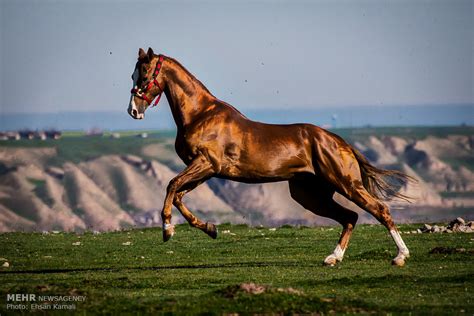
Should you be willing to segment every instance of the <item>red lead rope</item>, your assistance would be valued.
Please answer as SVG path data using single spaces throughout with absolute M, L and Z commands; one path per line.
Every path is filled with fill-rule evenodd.
M 159 94 L 158 94 L 152 107 L 154 107 L 159 103 L 161 96 L 163 92 L 163 90 L 156 79 L 155 77 L 154 80 L 151 82 L 149 84 L 146 89 L 147 90 L 151 89 L 152 85 L 155 84 L 160 90 Z M 151 103 L 151 101 L 146 100 L 147 98 L 145 99 L 150 105 Z M 145 95 L 142 96 L 146 97 Z
M 162 94 L 162 89 L 161 92 L 160 92 L 155 100 L 154 105 L 153 103 L 152 107 L 158 106 L 157 105 L 159 102 L 161 98 Z
M 149 104 L 151 104 L 153 100 L 150 100 L 144 93 L 149 90 L 155 85 L 160 89 L 160 91 L 156 98 L 154 104 L 151 106 L 154 107 L 159 103 L 163 90 L 156 79 L 161 69 L 162 63 L 164 59 L 163 55 L 159 55 L 159 59 L 156 66 L 153 76 L 153 81 L 150 82 L 143 90 L 139 88 L 134 88 L 130 91 L 134 96 L 138 97 L 144 100 Z

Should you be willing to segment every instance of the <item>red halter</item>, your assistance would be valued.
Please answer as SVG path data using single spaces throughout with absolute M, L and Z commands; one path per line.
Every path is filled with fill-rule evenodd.
M 133 95 L 144 100 L 149 104 L 151 104 L 153 100 L 149 98 L 144 94 L 154 86 L 152 85 L 157 85 L 160 90 L 159 94 L 158 94 L 152 107 L 156 106 L 160 100 L 163 90 L 156 79 L 161 69 L 164 58 L 163 55 L 159 55 L 159 59 L 156 65 L 156 67 L 153 74 L 152 81 L 149 82 L 143 89 L 136 86 L 131 90 L 132 95 Z

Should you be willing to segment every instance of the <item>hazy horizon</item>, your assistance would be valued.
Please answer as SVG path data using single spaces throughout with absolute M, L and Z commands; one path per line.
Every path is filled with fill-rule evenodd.
M 330 107 L 307 109 L 303 108 L 283 109 L 254 108 L 240 109 L 242 113 L 251 119 L 268 123 L 284 124 L 299 123 L 310 123 L 326 127 L 361 127 L 372 126 L 376 127 L 401 126 L 459 126 L 463 125 L 474 126 L 474 104 L 464 105 L 386 106 L 368 106 Z M 147 110 L 144 120 L 134 120 L 124 111 L 82 112 L 30 113 L 3 114 L 0 118 L 0 130 L 38 129 L 85 130 L 96 128 L 107 130 L 173 129 L 176 127 L 169 107 L 163 106 Z

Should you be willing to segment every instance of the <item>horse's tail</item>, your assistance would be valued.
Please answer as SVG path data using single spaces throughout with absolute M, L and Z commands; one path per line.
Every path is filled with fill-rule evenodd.
M 416 179 L 402 172 L 395 170 L 390 170 L 380 169 L 370 164 L 366 157 L 353 147 L 352 150 L 360 167 L 363 185 L 370 194 L 378 199 L 386 200 L 390 200 L 394 198 L 398 198 L 410 202 L 414 199 L 413 198 L 400 192 L 400 188 L 411 182 L 416 183 Z

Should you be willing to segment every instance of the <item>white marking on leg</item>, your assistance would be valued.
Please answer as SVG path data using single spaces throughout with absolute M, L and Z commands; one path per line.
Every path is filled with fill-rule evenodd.
M 163 233 L 164 241 L 166 241 L 173 236 L 174 236 L 175 231 L 174 229 L 174 225 L 165 223 L 163 223 Z
M 335 249 L 333 253 L 338 261 L 342 261 L 345 251 L 345 249 L 341 249 L 343 248 L 338 244 Z
M 338 262 L 342 261 L 345 251 L 345 249 L 341 249 L 343 248 L 338 244 L 335 249 L 333 253 L 326 257 L 327 258 L 323 261 L 327 265 L 333 266 Z
M 407 258 L 409 257 L 409 251 L 402 238 L 400 234 L 397 230 L 390 230 L 390 233 L 397 246 L 398 250 L 398 256 L 402 255 Z

